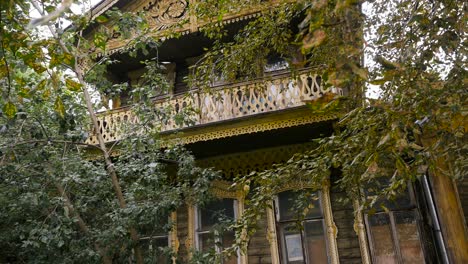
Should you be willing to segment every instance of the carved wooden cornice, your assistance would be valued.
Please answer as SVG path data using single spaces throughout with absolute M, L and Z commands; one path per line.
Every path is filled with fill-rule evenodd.
M 143 12 L 146 14 L 150 29 L 148 36 L 164 40 L 173 36 L 170 33 L 175 33 L 184 35 L 189 33 L 198 31 L 213 22 L 212 21 L 200 20 L 190 10 L 188 6 L 195 5 L 197 0 L 140 0 L 138 1 L 129 1 L 121 10 L 125 12 L 141 13 Z M 253 18 L 260 15 L 261 11 L 266 9 L 277 3 L 277 1 L 271 0 L 269 5 L 268 2 L 255 6 L 250 6 L 243 11 L 232 14 L 226 14 L 221 21 L 216 23 L 217 26 L 225 25 Z M 98 54 L 98 56 L 109 55 L 120 52 L 125 52 L 132 47 L 131 43 L 132 39 L 121 39 L 119 34 L 115 34 L 107 43 L 107 49 Z M 92 20 L 109 10 L 119 2 L 119 0 L 106 0 L 98 5 L 89 12 Z M 98 27 L 106 26 L 105 24 Z

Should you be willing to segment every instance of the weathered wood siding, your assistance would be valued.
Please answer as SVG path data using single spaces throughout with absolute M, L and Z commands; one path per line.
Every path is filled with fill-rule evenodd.
M 266 215 L 263 215 L 258 224 L 256 233 L 252 236 L 249 242 L 248 251 L 248 264 L 271 264 L 271 259 L 270 246 L 269 242 L 267 238 L 267 219 Z
M 330 193 L 331 203 L 334 220 L 338 230 L 337 241 L 340 263 L 353 264 L 362 263 L 361 257 L 358 237 L 354 229 L 354 211 L 351 202 L 345 203 L 340 200 L 346 198 L 346 193 L 340 190 L 336 186 L 332 186 Z
M 460 202 L 462 207 L 465 220 L 465 226 L 467 229 L 468 231 L 467 223 L 468 225 L 468 177 L 466 177 L 462 180 L 457 182 L 456 181 L 458 190 Z

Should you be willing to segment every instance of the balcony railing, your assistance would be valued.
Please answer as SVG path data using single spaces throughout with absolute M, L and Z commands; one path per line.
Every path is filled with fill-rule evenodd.
M 173 115 L 179 113 L 186 107 L 192 107 L 197 115 L 191 116 L 192 124 L 178 125 L 171 118 L 160 123 L 162 132 L 188 127 L 195 125 L 208 124 L 223 121 L 232 120 L 243 117 L 273 112 L 305 105 L 306 101 L 314 100 L 329 92 L 342 95 L 342 90 L 335 88 L 325 89 L 318 74 L 310 71 L 305 71 L 294 77 L 289 73 L 279 74 L 255 81 L 235 84 L 213 88 L 208 91 L 191 91 L 187 93 L 161 99 L 155 101 L 154 108 L 171 109 Z M 137 123 L 138 119 L 129 107 L 98 114 L 99 128 L 106 142 L 110 142 L 122 139 L 125 135 L 123 127 L 127 123 Z M 93 145 L 98 143 L 96 134 L 92 134 L 86 142 Z

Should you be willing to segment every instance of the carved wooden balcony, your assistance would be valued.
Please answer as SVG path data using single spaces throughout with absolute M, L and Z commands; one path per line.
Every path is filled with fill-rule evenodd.
M 289 73 L 277 74 L 251 82 L 245 82 L 215 87 L 207 91 L 192 90 L 184 94 L 155 99 L 154 108 L 171 109 L 173 115 L 182 112 L 184 108 L 191 107 L 195 109 L 194 115 L 190 117 L 193 122 L 189 125 L 178 125 L 171 119 L 161 122 L 161 132 L 168 132 L 198 125 L 213 124 L 217 122 L 233 120 L 244 117 L 251 116 L 304 106 L 306 101 L 314 100 L 327 93 L 343 94 L 342 89 L 332 88 L 325 89 L 321 82 L 320 76 L 311 70 L 300 72 L 295 78 Z M 106 142 L 111 142 L 122 139 L 125 135 L 123 128 L 125 124 L 139 122 L 137 118 L 129 107 L 98 113 L 99 127 Z M 90 144 L 98 144 L 97 137 L 92 134 L 86 141 Z

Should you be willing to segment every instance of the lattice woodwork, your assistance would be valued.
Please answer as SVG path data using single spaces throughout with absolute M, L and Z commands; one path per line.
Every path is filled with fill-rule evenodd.
M 223 178 L 229 180 L 238 175 L 246 175 L 254 171 L 260 172 L 267 169 L 271 168 L 273 164 L 277 164 L 285 162 L 291 158 L 296 153 L 300 153 L 313 148 L 313 143 L 307 143 L 305 144 L 297 144 L 271 148 L 267 148 L 253 151 L 225 155 L 197 161 L 200 166 L 205 167 L 212 167 L 218 170 L 221 170 L 223 174 Z
M 165 99 L 155 102 L 155 108 L 164 109 L 169 109 L 169 116 L 175 116 L 188 107 L 195 109 L 194 114 L 190 117 L 194 125 L 206 124 L 287 109 L 305 105 L 305 101 L 315 100 L 327 93 L 343 94 L 341 89 L 333 88 L 325 89 L 321 83 L 321 79 L 319 75 L 310 71 L 299 74 L 296 78 L 292 78 L 290 74 L 277 75 L 269 79 L 263 79 L 252 82 L 220 87 L 206 91 L 193 91 L 183 95 Z M 134 115 L 130 109 L 122 109 L 99 114 L 99 129 L 107 143 L 121 139 L 125 136 L 123 128 L 125 124 L 138 122 L 138 118 Z M 189 125 L 178 126 L 170 117 L 168 121 L 160 122 L 162 132 L 188 127 Z M 302 120 L 307 117 L 301 117 L 288 121 L 291 126 L 313 122 Z M 90 144 L 98 144 L 97 137 L 92 133 L 86 142 Z M 249 133 L 256 132 L 249 128 L 244 132 Z M 262 131 L 269 130 L 266 126 Z M 272 129 L 279 128 L 271 125 Z M 191 139 L 195 142 L 200 139 Z M 215 134 L 211 137 L 217 138 Z

